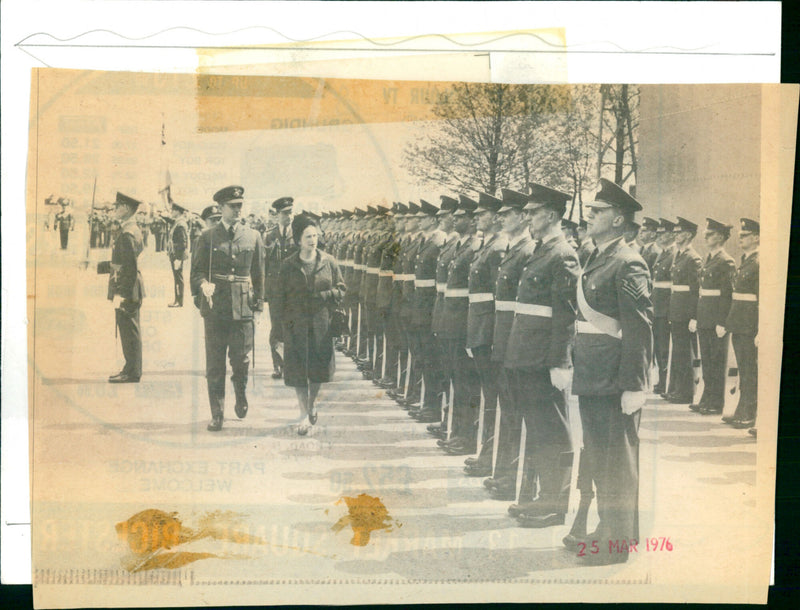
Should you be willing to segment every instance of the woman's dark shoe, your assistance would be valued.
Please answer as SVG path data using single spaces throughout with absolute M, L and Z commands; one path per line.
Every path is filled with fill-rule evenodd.
M 316 405 L 312 406 L 310 412 L 308 413 L 308 417 L 309 423 L 314 426 L 317 422 L 318 416 Z

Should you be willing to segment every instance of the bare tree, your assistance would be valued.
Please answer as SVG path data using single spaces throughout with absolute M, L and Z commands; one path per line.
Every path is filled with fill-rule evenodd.
M 626 183 L 630 186 L 635 186 L 637 166 L 636 150 L 638 145 L 639 103 L 639 88 L 633 85 L 601 85 L 601 117 L 599 123 L 597 166 L 597 177 L 603 175 L 604 168 L 609 167 L 613 168 L 613 181 L 623 187 Z
M 438 120 L 432 122 L 427 134 L 406 147 L 404 163 L 408 171 L 422 182 L 448 187 L 461 191 L 484 191 L 493 195 L 500 186 L 526 184 L 530 176 L 531 151 L 537 147 L 536 138 L 537 127 L 546 122 L 546 117 L 564 104 L 568 94 L 568 87 L 460 83 L 453 86 L 446 98 L 436 105 L 433 111 Z

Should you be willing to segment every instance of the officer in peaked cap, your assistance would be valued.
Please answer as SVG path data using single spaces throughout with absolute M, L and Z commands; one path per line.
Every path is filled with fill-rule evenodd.
M 291 227 L 293 208 L 293 197 L 285 196 L 272 201 L 271 208 L 276 213 L 277 223 L 267 234 L 265 240 L 265 299 L 268 303 L 278 290 L 279 274 L 282 262 L 299 248 L 293 239 Z M 283 378 L 283 358 L 278 350 L 279 338 L 279 331 L 274 311 L 270 307 L 270 323 L 269 342 L 273 366 L 272 378 L 277 379 Z
M 577 233 L 578 224 L 566 218 L 562 218 L 561 223 L 561 228 L 567 241 L 573 249 L 577 251 L 579 245 Z
M 452 380 L 453 389 L 452 404 L 452 427 L 449 439 L 438 441 L 439 446 L 454 455 L 465 455 L 475 452 L 477 444 L 475 423 L 479 416 L 480 388 L 473 360 L 469 357 L 466 348 L 467 327 L 469 303 L 469 270 L 476 251 L 473 216 L 478 206 L 476 201 L 464 195 L 460 195 L 459 207 L 453 212 L 455 230 L 459 235 L 453 258 L 449 264 L 445 295 L 442 325 L 438 336 L 447 341 L 447 374 Z
M 539 528 L 564 524 L 570 488 L 572 453 L 566 394 L 571 376 L 570 352 L 575 331 L 576 287 L 580 268 L 576 252 L 568 242 L 561 229 L 562 221 L 570 195 L 538 184 L 532 184 L 530 200 L 524 208 L 528 215 L 529 232 L 539 243 L 521 271 L 518 288 L 513 322 L 505 352 L 505 367 L 514 411 L 525 421 L 527 432 L 525 466 L 533 462 L 540 484 L 538 499 L 534 502 L 531 484 L 532 474 L 526 472 L 523 478 L 527 483 L 520 495 L 520 503 L 511 509 L 522 526 Z
M 738 404 L 733 416 L 729 423 L 736 428 L 750 428 L 754 434 L 757 411 L 758 366 L 758 342 L 759 262 L 760 222 L 747 218 L 740 218 L 739 244 L 743 252 L 740 264 L 734 276 L 733 290 L 731 307 L 724 325 L 726 330 L 731 333 L 731 341 L 738 365 L 740 391 Z
M 620 541 L 639 540 L 638 523 L 638 427 L 649 381 L 652 345 L 650 285 L 649 271 L 642 257 L 624 244 L 623 233 L 641 207 L 638 201 L 614 183 L 601 178 L 601 187 L 593 202 L 587 205 L 587 235 L 593 238 L 597 248 L 578 277 L 576 336 L 573 354 L 574 370 L 571 390 L 579 399 L 585 456 L 596 485 L 600 521 L 596 531 L 588 536 L 588 540 L 597 541 L 600 552 L 578 557 L 588 565 L 617 563 L 628 560 L 628 549 L 625 545 L 617 552 L 610 552 Z
M 587 236 L 588 227 L 585 219 L 581 219 L 578 224 L 577 234 L 579 242 L 579 245 L 577 251 L 578 257 L 582 267 L 586 264 L 586 262 L 596 248 L 591 237 Z
M 167 243 L 167 251 L 173 276 L 174 286 L 174 300 L 168 307 L 182 307 L 184 294 L 184 279 L 183 275 L 184 261 L 188 258 L 189 238 L 188 222 L 186 215 L 187 209 L 179 204 L 172 202 L 171 209 L 173 224 L 170 230 Z
M 212 420 L 208 427 L 209 431 L 221 431 L 224 415 L 226 354 L 230 362 L 236 399 L 235 410 L 237 417 L 244 418 L 248 410 L 246 387 L 249 373 L 250 353 L 253 349 L 255 313 L 263 310 L 264 270 L 264 249 L 260 232 L 239 223 L 244 190 L 241 186 L 229 186 L 218 191 L 214 196 L 222 215 L 221 220 L 215 227 L 205 230 L 198 239 L 191 266 L 191 292 L 199 297 L 205 330 L 206 375 Z
M 386 309 L 379 310 L 377 303 L 378 289 L 380 281 L 380 270 L 384 247 L 388 247 L 392 240 L 389 211 L 385 206 L 367 206 L 373 215 L 371 233 L 364 251 L 364 262 L 366 266 L 362 284 L 362 311 L 366 312 L 367 347 L 368 361 L 362 367 L 362 375 L 367 378 L 379 383 L 383 369 L 383 334 L 386 322 Z
M 652 300 L 654 311 L 653 333 L 654 337 L 654 358 L 659 374 L 658 381 L 653 388 L 654 394 L 665 394 L 667 390 L 666 381 L 669 362 L 669 305 L 671 294 L 671 283 L 670 274 L 675 251 L 674 244 L 674 223 L 661 217 L 656 233 L 656 245 L 660 251 L 654 262 L 650 268 L 653 288 L 652 293 Z
M 467 458 L 465 472 L 468 476 L 486 476 L 492 474 L 492 463 L 498 395 L 498 365 L 491 359 L 494 325 L 494 292 L 498 268 L 508 245 L 507 237 L 502 231 L 502 217 L 496 214 L 503 204 L 501 200 L 485 192 L 480 192 L 476 212 L 476 228 L 481 234 L 481 245 L 470 265 L 468 286 L 469 302 L 468 310 L 466 346 L 473 359 L 478 375 L 483 396 L 481 417 L 483 422 L 480 454 L 475 458 Z
M 701 259 L 691 244 L 697 232 L 697 224 L 679 216 L 678 221 L 673 230 L 675 237 L 675 253 L 670 271 L 671 289 L 669 311 L 670 333 L 672 345 L 669 369 L 670 386 L 665 397 L 669 402 L 689 404 L 693 403 L 694 384 L 693 371 L 693 351 L 697 352 L 696 335 L 690 328 L 691 321 L 696 320 L 699 295 L 699 279 Z
M 512 369 L 505 368 L 506 351 L 514 318 L 519 280 L 528 259 L 533 251 L 534 243 L 529 233 L 527 213 L 522 210 L 528 201 L 528 196 L 509 189 L 502 189 L 503 204 L 497 213 L 503 221 L 503 229 L 507 236 L 508 246 L 497 271 L 494 291 L 495 301 L 492 359 L 498 368 L 498 379 L 500 414 L 499 430 L 495 434 L 495 443 L 497 447 L 497 455 L 493 475 L 483 483 L 497 499 L 512 500 L 516 497 L 517 465 L 520 449 L 522 413 L 515 410 L 508 372 Z M 532 480 L 524 480 L 524 489 L 532 489 Z
M 386 218 L 385 227 L 386 235 L 381 247 L 376 298 L 376 305 L 378 320 L 378 328 L 376 335 L 378 345 L 376 357 L 378 364 L 373 375 L 373 383 L 387 390 L 395 390 L 397 386 L 398 340 L 396 323 L 393 310 L 394 284 L 394 268 L 400 253 L 400 237 L 398 233 L 398 222 L 402 227 L 404 220 L 395 218 L 401 213 L 400 203 L 394 202 L 391 209 L 384 206 L 378 206 L 379 212 Z
M 441 396 L 444 389 L 442 362 L 439 346 L 432 330 L 432 315 L 437 295 L 436 286 L 436 268 L 441 249 L 446 239 L 445 234 L 439 230 L 436 215 L 440 209 L 424 200 L 420 200 L 420 213 L 419 228 L 421 232 L 420 244 L 414 260 L 414 288 L 409 337 L 412 341 L 412 349 L 420 370 L 424 384 L 424 391 L 421 395 L 419 408 L 412 408 L 408 414 L 421 422 L 432 423 L 441 420 Z
M 726 346 L 724 324 L 731 306 L 733 278 L 735 267 L 734 259 L 724 250 L 724 245 L 729 237 L 732 227 L 708 217 L 704 237 L 708 252 L 702 263 L 699 281 L 699 295 L 696 318 L 690 321 L 689 330 L 697 333 L 699 342 L 704 388 L 702 395 L 698 402 L 689 406 L 693 410 L 705 414 L 719 414 L 723 411 L 724 401 Z
M 216 224 L 221 218 L 222 214 L 218 204 L 215 204 L 205 207 L 201 214 L 201 218 L 206 224 L 207 228 L 213 228 Z
M 656 238 L 659 222 L 651 217 L 643 217 L 638 235 L 638 240 L 640 247 L 640 253 L 647 263 L 651 271 L 660 251 L 660 249 L 656 242 Z
M 73 216 L 69 210 L 71 203 L 69 199 L 65 199 L 59 198 L 59 202 L 61 206 L 61 211 L 56 214 L 54 222 L 54 229 L 58 228 L 60 236 L 60 245 L 62 250 L 66 250 L 68 245 L 69 233 L 74 230 L 74 220 Z
M 108 378 L 110 383 L 123 383 L 138 382 L 142 374 L 142 345 L 139 321 L 139 311 L 145 294 L 142 276 L 138 266 L 138 257 L 143 249 L 142 235 L 135 218 L 137 209 L 141 202 L 133 198 L 117 192 L 114 210 L 115 217 L 121 224 L 120 234 L 114 242 L 111 261 L 98 263 L 97 273 L 109 273 L 108 292 L 108 299 L 114 301 L 116 323 L 125 360 L 125 365 L 119 373 Z

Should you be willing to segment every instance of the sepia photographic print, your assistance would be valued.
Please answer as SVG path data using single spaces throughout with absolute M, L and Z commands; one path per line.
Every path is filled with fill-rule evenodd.
M 779 383 L 798 90 L 786 85 L 530 85 L 35 69 L 32 78 L 27 186 L 27 254 L 33 577 L 36 607 L 571 601 L 765 602 L 772 558 Z

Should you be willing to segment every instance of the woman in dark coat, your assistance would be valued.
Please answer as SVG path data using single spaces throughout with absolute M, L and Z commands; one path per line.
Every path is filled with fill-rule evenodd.
M 313 425 L 317 419 L 315 402 L 322 383 L 330 381 L 334 372 L 335 363 L 333 341 L 330 331 L 330 313 L 343 298 L 346 289 L 341 273 L 333 257 L 317 248 L 320 232 L 315 222 L 305 215 L 297 215 L 292 222 L 293 237 L 301 249 L 283 261 L 279 276 L 278 289 L 271 305 L 275 310 L 284 348 L 284 384 L 295 388 L 302 417 L 308 416 L 309 423 Z M 301 424 L 297 433 L 304 435 L 310 430 L 305 424 Z

